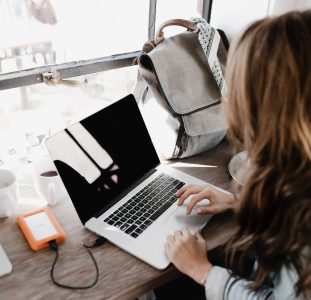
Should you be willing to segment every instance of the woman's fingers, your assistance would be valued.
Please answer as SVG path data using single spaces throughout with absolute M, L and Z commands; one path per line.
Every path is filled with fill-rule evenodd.
M 175 241 L 175 237 L 172 235 L 168 235 L 167 238 L 167 242 L 169 245 L 170 247 Z
M 188 238 L 191 234 L 188 228 L 186 227 L 182 227 L 181 231 L 183 236 L 187 238 L 187 236 Z
M 206 189 L 194 196 L 192 198 L 188 205 L 187 210 L 187 214 L 190 214 L 194 206 L 199 202 L 204 199 L 207 199 L 211 201 L 211 199 L 212 193 L 210 189 L 206 188 Z
M 175 240 L 178 240 L 182 238 L 183 236 L 182 232 L 180 231 L 182 230 L 176 230 L 174 234 Z
M 188 187 L 189 189 L 189 185 L 185 185 L 181 187 L 175 194 L 176 197 L 178 197 L 182 195 L 186 190 Z
M 192 185 L 187 185 L 183 187 L 178 191 L 175 193 L 176 197 L 180 197 L 179 201 L 178 201 L 177 205 L 181 206 L 188 197 L 193 194 L 196 194 L 202 191 L 203 187 L 202 186 Z
M 217 207 L 214 205 L 211 206 L 201 207 L 197 210 L 197 214 L 199 215 L 212 214 L 216 214 L 218 211 Z
M 167 254 L 169 256 L 171 249 L 170 245 L 167 243 L 165 243 L 164 246 L 165 251 Z
M 201 242 L 205 242 L 205 241 L 200 232 L 195 232 L 195 234 L 194 235 L 197 240 Z

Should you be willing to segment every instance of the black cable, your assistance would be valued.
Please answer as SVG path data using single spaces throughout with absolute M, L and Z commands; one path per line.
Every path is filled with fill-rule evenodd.
M 55 258 L 50 271 L 51 278 L 54 284 L 59 287 L 69 289 L 75 289 L 73 290 L 80 289 L 88 289 L 93 287 L 97 284 L 99 276 L 99 271 L 97 263 L 92 253 L 89 249 L 103 244 L 106 240 L 106 239 L 102 237 L 98 237 L 95 241 L 93 245 L 86 245 L 82 243 L 83 246 L 89 254 L 95 266 L 96 274 L 94 282 L 89 285 L 83 286 L 71 286 L 62 284 L 57 281 L 56 280 L 54 276 L 54 269 L 58 259 L 59 254 L 58 251 L 58 245 L 55 240 L 50 241 L 49 244 L 50 248 L 55 251 Z
M 93 248 L 99 246 L 103 244 L 107 241 L 107 239 L 101 236 L 99 237 L 98 237 L 92 245 L 85 245 L 83 242 L 82 245 L 86 248 Z

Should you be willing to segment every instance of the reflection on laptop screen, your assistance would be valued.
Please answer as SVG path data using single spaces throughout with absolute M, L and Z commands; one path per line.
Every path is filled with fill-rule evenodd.
M 84 223 L 111 202 L 134 183 L 159 164 L 159 160 L 133 95 L 128 96 L 62 131 L 52 136 L 46 141 L 46 145 L 82 222 Z

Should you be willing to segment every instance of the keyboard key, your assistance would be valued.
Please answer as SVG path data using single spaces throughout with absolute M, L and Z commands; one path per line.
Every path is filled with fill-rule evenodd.
M 110 219 L 111 220 L 109 220 L 106 222 L 110 225 L 113 225 L 114 223 L 114 221 Z
M 136 225 L 132 225 L 124 232 L 128 234 L 132 232 L 133 230 L 134 232 L 137 227 Z
M 174 196 L 172 197 L 168 200 L 170 203 L 173 203 L 177 201 L 178 199 L 178 198 Z
M 143 224 L 139 227 L 143 230 L 144 230 L 148 227 L 144 224 Z
M 113 225 L 116 227 L 120 227 L 123 223 L 120 221 L 117 222 Z
M 119 228 L 123 231 L 125 231 L 130 225 L 126 223 L 124 224 Z
M 138 237 L 139 234 L 135 233 L 137 232 L 133 232 L 129 235 L 132 236 L 134 238 Z
M 153 214 L 156 210 L 157 209 L 150 208 L 148 211 L 149 214 Z
M 132 216 L 132 220 L 137 220 L 139 217 L 137 215 L 133 215 L 135 216 Z
M 145 221 L 144 224 L 148 226 L 152 224 L 153 223 L 151 219 L 150 221 L 149 219 Z
M 137 233 L 140 234 L 144 231 L 142 229 L 138 228 L 134 231 Z
M 126 222 L 129 224 L 133 224 L 134 222 L 134 220 L 132 219 L 128 219 Z
M 168 209 L 171 205 L 171 203 L 166 203 L 162 206 L 152 215 L 150 217 L 151 220 L 154 221 Z
M 179 189 L 186 184 L 184 182 L 180 182 L 176 187 Z

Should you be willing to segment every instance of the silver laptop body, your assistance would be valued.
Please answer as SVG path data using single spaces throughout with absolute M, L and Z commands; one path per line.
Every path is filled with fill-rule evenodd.
M 161 163 L 159 159 L 153 145 L 136 102 L 132 94 L 128 96 L 77 123 L 72 125 L 50 137 L 46 141 L 46 146 L 55 164 L 82 223 L 91 231 L 106 238 L 114 244 L 158 269 L 163 269 L 168 266 L 169 260 L 164 250 L 164 245 L 167 235 L 185 226 L 192 232 L 200 230 L 210 219 L 212 215 L 198 216 L 195 209 L 190 215 L 186 215 L 186 207 L 190 199 L 181 207 L 177 207 L 177 198 L 173 195 L 183 184 L 207 184 L 204 182 Z M 207 205 L 204 200 L 200 205 Z

